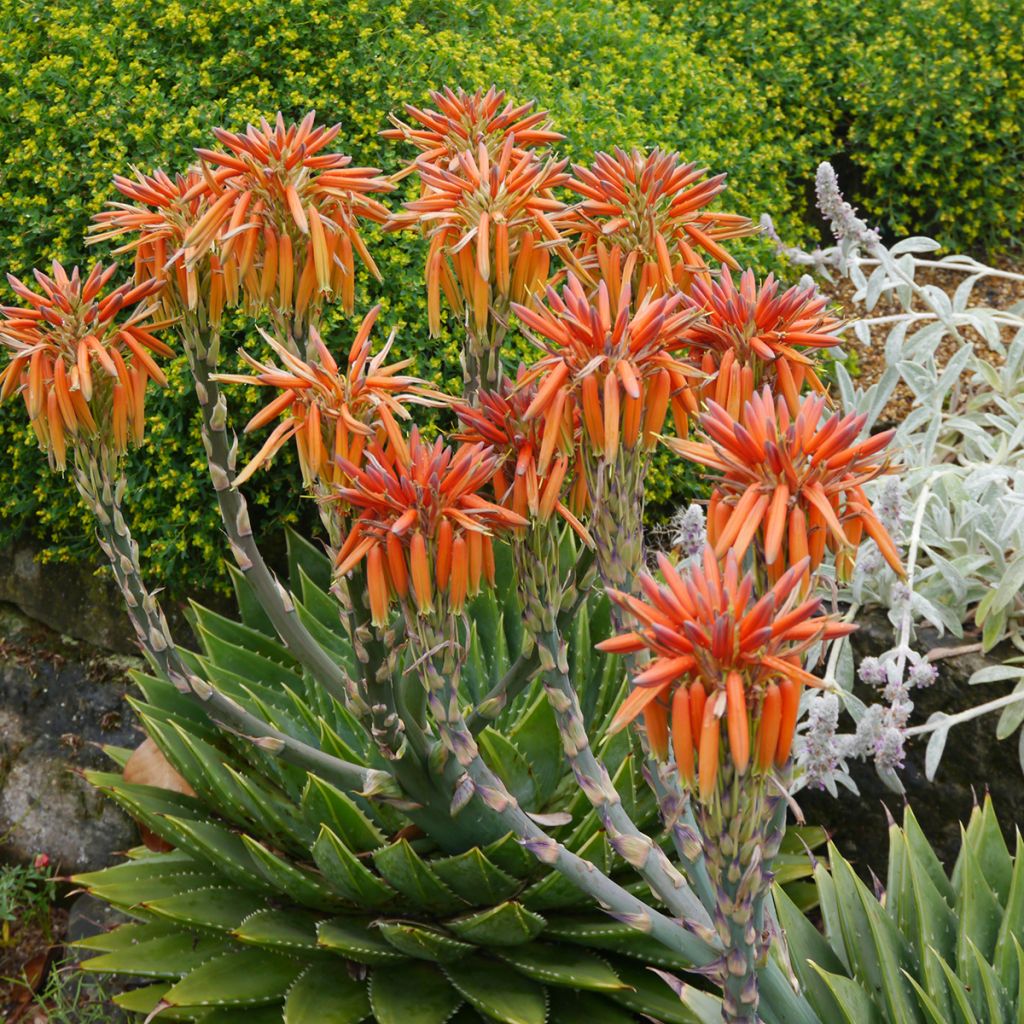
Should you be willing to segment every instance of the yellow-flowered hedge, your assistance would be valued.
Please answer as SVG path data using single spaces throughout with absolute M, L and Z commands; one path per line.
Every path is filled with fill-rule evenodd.
M 877 62 L 886 61 L 885 44 L 859 35 L 858 21 L 871 0 L 690 0 L 686 4 L 659 0 L 182 0 L 21 0 L 0 5 L 0 250 L 3 266 L 19 275 L 52 258 L 85 260 L 82 240 L 89 217 L 113 196 L 110 177 L 128 166 L 182 168 L 215 124 L 233 128 L 278 109 L 295 118 L 314 107 L 323 119 L 342 122 L 344 146 L 358 161 L 393 170 L 404 156 L 377 137 L 389 111 L 408 101 L 422 103 L 428 89 L 452 82 L 470 88 L 497 83 L 519 98 L 535 98 L 552 111 L 574 160 L 613 145 L 667 145 L 730 175 L 726 205 L 755 218 L 769 209 L 791 238 L 807 237 L 807 192 L 816 163 L 840 149 L 851 109 L 868 124 L 867 95 L 851 95 L 855 64 L 834 37 L 840 32 Z M 151 403 L 148 444 L 130 465 L 134 526 L 153 575 L 179 593 L 223 579 L 218 564 L 224 549 L 205 480 L 194 404 L 179 360 L 166 393 Z M 0 542 L 28 528 L 47 541 L 49 557 L 72 557 L 92 551 L 88 520 L 67 486 L 56 485 L 30 442 L 21 409 L 0 410 Z M 360 306 L 382 301 L 384 328 L 398 327 L 402 351 L 415 356 L 417 372 L 456 383 L 456 340 L 428 341 L 421 279 L 423 251 L 417 239 L 390 236 L 375 247 L 385 284 L 361 285 Z M 285 456 L 247 488 L 258 523 L 271 532 L 286 519 L 312 521 L 308 505 L 297 497 L 294 468 Z M 651 480 L 651 499 L 664 503 L 693 486 L 662 458 Z M 929 194 L 924 180 L 902 183 L 894 166 L 883 206 L 866 204 L 870 213 L 901 209 L 900 188 L 909 196 Z M 976 211 L 958 224 L 984 242 L 1002 238 Z M 237 395 L 239 423 L 257 398 Z M 984 109 L 976 108 L 971 131 L 985 135 Z M 766 247 L 754 243 L 745 250 L 750 259 L 766 260 Z M 936 205 L 952 199 L 940 183 L 931 193 Z M 927 0 L 951 19 L 952 0 Z M 994 48 L 992 59 L 1011 59 L 1013 45 Z M 897 94 L 896 71 L 889 72 L 887 96 Z M 870 174 L 885 173 L 879 155 Z

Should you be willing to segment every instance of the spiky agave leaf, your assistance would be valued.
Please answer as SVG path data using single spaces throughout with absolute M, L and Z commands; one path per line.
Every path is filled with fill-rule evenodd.
M 961 851 L 951 874 L 947 874 L 908 805 L 902 827 L 891 824 L 889 863 L 884 894 L 877 897 L 833 847 L 829 851 L 831 871 L 819 864 L 816 874 L 825 932 L 820 934 L 783 892 L 775 891 L 780 925 L 787 939 L 790 963 L 820 1019 L 839 1022 L 908 1021 L 924 1024 L 973 1024 L 1020 1021 L 1024 1012 L 1024 853 L 1018 831 L 1015 852 L 1010 854 L 988 796 L 981 806 L 976 806 L 962 835 Z

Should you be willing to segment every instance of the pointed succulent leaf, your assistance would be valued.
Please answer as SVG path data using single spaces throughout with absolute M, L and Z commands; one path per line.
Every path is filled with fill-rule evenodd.
M 166 992 L 164 999 L 172 1005 L 184 1007 L 199 1007 L 258 1006 L 280 1002 L 303 969 L 303 961 L 257 949 L 241 949 L 210 960 L 194 970 Z
M 243 572 L 233 562 L 226 562 L 226 567 L 230 575 L 237 605 L 242 621 L 251 628 L 258 630 L 266 636 L 275 637 L 276 633 L 270 619 L 251 585 Z
M 970 995 L 957 972 L 944 960 L 939 957 L 939 963 L 945 975 L 948 989 L 960 1019 L 966 1024 L 981 1024 L 975 1014 Z
M 473 957 L 445 967 L 444 971 L 449 981 L 461 996 L 482 1014 L 502 1024 L 545 1024 L 547 1015 L 546 994 L 542 986 L 496 961 L 480 957 Z
M 231 932 L 240 926 L 243 920 L 266 906 L 262 898 L 251 892 L 237 888 L 215 887 L 187 890 L 177 895 L 155 900 L 147 900 L 141 905 L 147 910 L 165 919 L 176 921 L 188 926 L 216 931 Z
M 195 602 L 191 602 L 191 608 L 199 630 L 204 636 L 216 637 L 225 643 L 251 652 L 292 672 L 298 671 L 298 662 L 288 649 L 275 637 L 269 637 L 261 631 L 207 609 Z
M 404 838 L 373 853 L 374 864 L 387 882 L 423 910 L 442 913 L 450 913 L 465 909 L 465 903 L 448 888 L 428 864 L 420 857 L 409 843 Z
M 106 953 L 119 951 L 153 939 L 182 933 L 174 926 L 166 922 L 143 921 L 122 924 L 108 931 L 102 931 L 94 935 L 87 936 L 76 941 L 69 941 L 69 945 L 89 951 Z
M 330 558 L 322 549 L 316 546 L 290 527 L 286 532 L 286 543 L 289 578 L 292 583 L 297 585 L 301 568 L 322 591 L 330 591 L 332 570 Z
M 474 951 L 475 946 L 457 940 L 438 929 L 418 924 L 414 922 L 388 921 L 381 920 L 377 924 L 377 929 L 381 936 L 399 951 L 410 957 L 437 963 L 450 963 L 461 959 Z
M 530 765 L 536 790 L 538 805 L 543 807 L 551 797 L 560 780 L 564 777 L 564 757 L 560 736 L 553 712 L 546 696 L 539 692 L 533 699 L 511 732 L 511 737 Z
M 330 889 L 320 875 L 290 863 L 247 835 L 242 835 L 243 842 L 257 868 L 272 885 L 302 905 L 316 909 L 341 905 L 341 901 Z
M 970 986 L 972 1001 L 981 1019 L 992 1021 L 1006 1020 L 1008 1008 L 1004 989 L 995 970 L 989 961 L 984 958 L 974 944 L 970 942 L 970 951 L 973 958 L 973 968 L 969 977 L 974 982 Z
M 284 1024 L 358 1024 L 370 1015 L 371 1010 L 366 983 L 356 980 L 339 971 L 331 971 L 329 983 L 325 983 L 324 972 L 317 964 L 306 968 L 289 990 L 284 1005 Z
M 917 1002 L 902 973 L 902 969 L 913 970 L 915 965 L 903 937 L 891 919 L 882 909 L 872 894 L 855 874 L 850 866 L 830 843 L 829 855 L 839 903 L 845 943 L 855 971 L 879 997 L 891 1019 L 901 1023 L 919 1021 Z
M 963 977 L 972 964 L 973 956 L 970 951 L 970 944 L 974 944 L 988 960 L 993 957 L 1003 915 L 1003 910 L 984 873 L 972 847 L 965 835 L 958 862 L 960 872 L 956 910 L 958 925 L 956 957 L 956 970 Z
M 490 861 L 507 873 L 521 880 L 528 879 L 538 874 L 538 863 L 536 858 L 528 852 L 515 836 L 510 833 L 484 847 L 483 851 Z
M 307 785 L 302 797 L 302 810 L 310 826 L 319 832 L 321 824 L 325 824 L 356 853 L 370 852 L 385 845 L 386 839 L 377 827 L 359 807 L 350 795 L 314 775 L 309 775 Z
M 169 816 L 168 818 L 183 835 L 187 836 L 186 848 L 198 857 L 204 857 L 228 880 L 239 885 L 267 892 L 276 891 L 255 865 L 239 834 L 213 821 L 190 820 Z
M 629 1010 L 610 1001 L 587 992 L 575 992 L 562 988 L 554 988 L 549 994 L 549 1009 L 548 1024 L 630 1024 L 634 1024 L 636 1018 Z M 721 1007 L 716 1007 L 717 1016 L 715 1024 L 721 1019 Z
M 313 858 L 328 884 L 345 900 L 355 905 L 378 910 L 393 903 L 396 894 L 394 889 L 367 867 L 340 838 L 333 833 L 325 823 L 312 849 Z
M 398 951 L 379 935 L 372 918 L 343 915 L 322 922 L 318 928 L 318 939 L 319 945 L 350 960 L 367 965 L 385 965 L 407 960 L 406 955 Z
M 474 847 L 461 854 L 430 861 L 430 867 L 440 880 L 469 905 L 484 905 L 500 903 L 515 894 L 521 887 L 521 883 L 491 862 L 479 848 Z
M 375 969 L 370 977 L 369 994 L 374 1020 L 379 1024 L 445 1024 L 463 1002 L 461 995 L 453 988 L 438 969 L 429 964 L 411 962 L 400 967 Z
M 608 951 L 642 961 L 651 966 L 683 969 L 692 967 L 692 961 L 673 951 L 657 940 L 625 923 L 616 921 L 605 915 L 558 915 L 551 920 L 546 931 L 546 936 L 579 946 Z
M 1019 982 L 1016 949 L 1012 938 L 1024 935 L 1024 840 L 1018 831 L 1016 837 L 1016 849 L 1011 883 L 997 940 L 994 964 L 1004 987 L 1010 993 L 1016 991 Z
M 943 896 L 949 906 L 953 908 L 955 897 L 954 888 L 932 846 L 923 832 L 909 804 L 904 809 L 903 828 L 909 852 L 925 871 L 938 892 Z
M 538 794 L 531 765 L 525 753 L 518 748 L 517 744 L 489 726 L 477 738 L 484 761 L 501 779 L 523 809 L 528 811 L 536 809 Z
M 825 979 L 823 972 L 833 975 L 843 975 L 845 970 L 829 943 L 792 901 L 785 890 L 776 886 L 773 895 L 781 933 L 787 945 L 789 962 L 808 1000 L 823 1021 L 839 1020 L 841 1011 L 832 988 Z
M 609 998 L 639 1014 L 654 1018 L 663 1024 L 703 1024 L 704 1018 L 700 1017 L 681 1000 L 666 983 L 642 965 L 625 962 L 617 965 L 617 971 L 623 983 L 629 987 L 607 993 Z
M 626 987 L 608 963 L 595 955 L 573 947 L 538 942 L 499 951 L 498 955 L 522 974 L 542 983 L 592 991 L 615 991 Z
M 317 928 L 322 919 L 320 915 L 294 908 L 286 909 L 268 908 L 257 912 L 244 920 L 231 934 L 242 943 L 278 950 L 285 954 L 292 950 L 296 955 L 318 949 Z
M 539 915 L 527 910 L 518 902 L 507 902 L 478 912 L 458 917 L 447 922 L 446 927 L 456 935 L 476 945 L 487 946 L 515 946 L 528 942 L 544 931 L 547 922 Z
M 120 974 L 154 978 L 180 978 L 213 957 L 224 953 L 229 948 L 227 942 L 212 936 L 196 936 L 184 930 L 148 939 L 124 949 L 111 952 L 90 959 L 82 966 L 90 972 Z
M 811 961 L 811 968 L 816 971 L 833 994 L 841 1016 L 832 1018 L 838 1024 L 883 1024 L 884 1019 L 878 1007 L 859 983 L 841 974 L 828 972 Z

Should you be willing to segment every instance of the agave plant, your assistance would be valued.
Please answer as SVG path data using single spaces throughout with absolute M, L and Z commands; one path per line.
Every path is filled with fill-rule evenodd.
M 164 1004 L 160 1019 L 232 1020 L 305 1021 L 332 1021 L 443 1022 L 465 1005 L 459 1020 L 571 1021 L 592 1013 L 608 1021 L 631 1021 L 639 1013 L 681 1023 L 694 1019 L 642 965 L 682 966 L 678 958 L 655 950 L 646 937 L 595 912 L 581 894 L 505 834 L 482 841 L 478 823 L 455 818 L 431 834 L 400 806 L 354 794 L 313 772 L 293 769 L 216 729 L 164 679 L 139 675 L 137 710 L 148 734 L 194 791 L 195 797 L 126 782 L 117 774 L 94 773 L 91 778 L 174 851 L 137 853 L 123 864 L 75 880 L 132 916 L 133 922 L 84 944 L 102 954 L 86 962 L 88 970 L 138 976 L 151 982 L 117 998 L 126 1009 L 147 1013 Z M 188 658 L 198 676 L 245 705 L 259 706 L 271 724 L 367 767 L 382 767 L 375 743 L 363 724 L 334 702 L 328 704 L 273 631 L 241 574 L 234 574 L 241 622 L 195 607 L 195 622 L 203 653 Z M 564 771 L 553 714 L 537 685 L 523 693 L 478 735 L 485 758 L 528 811 L 554 825 L 569 847 L 620 877 L 629 867 L 614 855 L 593 811 Z M 627 737 L 602 739 L 626 680 L 614 659 L 592 649 L 610 630 L 606 603 L 580 609 L 569 656 L 588 722 L 624 803 L 640 822 L 650 823 L 656 810 Z M 490 592 L 471 602 L 472 640 L 463 679 L 469 697 L 479 701 L 510 667 L 521 644 L 521 613 L 511 592 L 500 602 Z M 289 547 L 293 596 L 302 619 L 345 665 L 356 666 L 331 587 L 328 558 L 291 533 Z M 130 751 L 110 751 L 123 764 Z
M 899 1021 L 921 1024 L 1011 1024 L 1024 1018 L 1024 854 L 1019 831 L 1014 855 L 1009 852 L 989 798 L 975 807 L 963 833 L 960 853 L 951 873 L 946 871 L 907 805 L 902 828 L 891 823 L 888 873 L 884 890 L 873 892 L 834 848 L 829 848 L 830 871 L 820 863 L 815 872 L 825 933 L 819 932 L 782 892 L 776 892 L 776 906 L 793 970 L 822 1020 L 846 1024 Z

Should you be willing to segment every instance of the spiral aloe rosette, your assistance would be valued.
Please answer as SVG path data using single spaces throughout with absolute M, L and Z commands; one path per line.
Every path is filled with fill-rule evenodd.
M 125 1009 L 144 1015 L 162 1006 L 159 1020 L 381 1022 L 501 1021 L 511 1024 L 592 1019 L 626 1024 L 642 1013 L 667 1022 L 697 1020 L 643 965 L 686 966 L 645 936 L 604 916 L 559 875 L 544 868 L 511 836 L 483 834 L 469 807 L 434 829 L 393 793 L 353 794 L 215 726 L 167 681 L 140 675 L 138 709 L 148 733 L 197 794 L 195 798 L 125 782 L 118 774 L 96 773 L 91 778 L 152 832 L 175 846 L 171 853 L 133 851 L 126 863 L 76 879 L 94 894 L 131 915 L 133 922 L 85 943 L 98 955 L 84 966 L 147 981 L 118 998 Z M 386 768 L 366 727 L 312 682 L 277 639 L 241 573 L 235 573 L 241 623 L 196 607 L 195 620 L 203 654 L 188 657 L 195 674 L 291 736 L 369 768 Z M 625 883 L 635 878 L 612 852 L 595 813 L 564 768 L 557 728 L 539 683 L 533 684 L 477 736 L 486 761 L 530 812 L 567 818 L 551 830 L 571 849 Z M 624 804 L 640 822 L 652 823 L 654 803 L 638 775 L 627 738 L 600 739 L 624 684 L 614 660 L 594 652 L 591 643 L 609 632 L 604 602 L 581 609 L 570 643 L 570 669 L 588 721 Z M 461 679 L 466 700 L 481 698 L 508 667 L 521 643 L 521 611 L 510 594 L 503 604 L 486 595 L 470 607 L 470 644 Z M 348 669 L 356 668 L 329 586 L 329 561 L 294 535 L 289 542 L 295 608 L 312 634 Z
M 820 863 L 815 872 L 824 924 L 824 935 L 777 889 L 775 895 L 779 924 L 787 940 L 790 963 L 813 1008 L 822 1019 L 839 1024 L 906 1021 L 923 1024 L 1010 1024 L 1024 1020 L 1024 852 L 1019 831 L 1013 855 L 1008 849 L 989 798 L 975 807 L 962 836 L 961 853 L 948 875 L 908 805 L 901 827 L 891 823 L 889 863 L 884 895 L 871 890 L 832 846 L 829 850 L 830 870 Z

